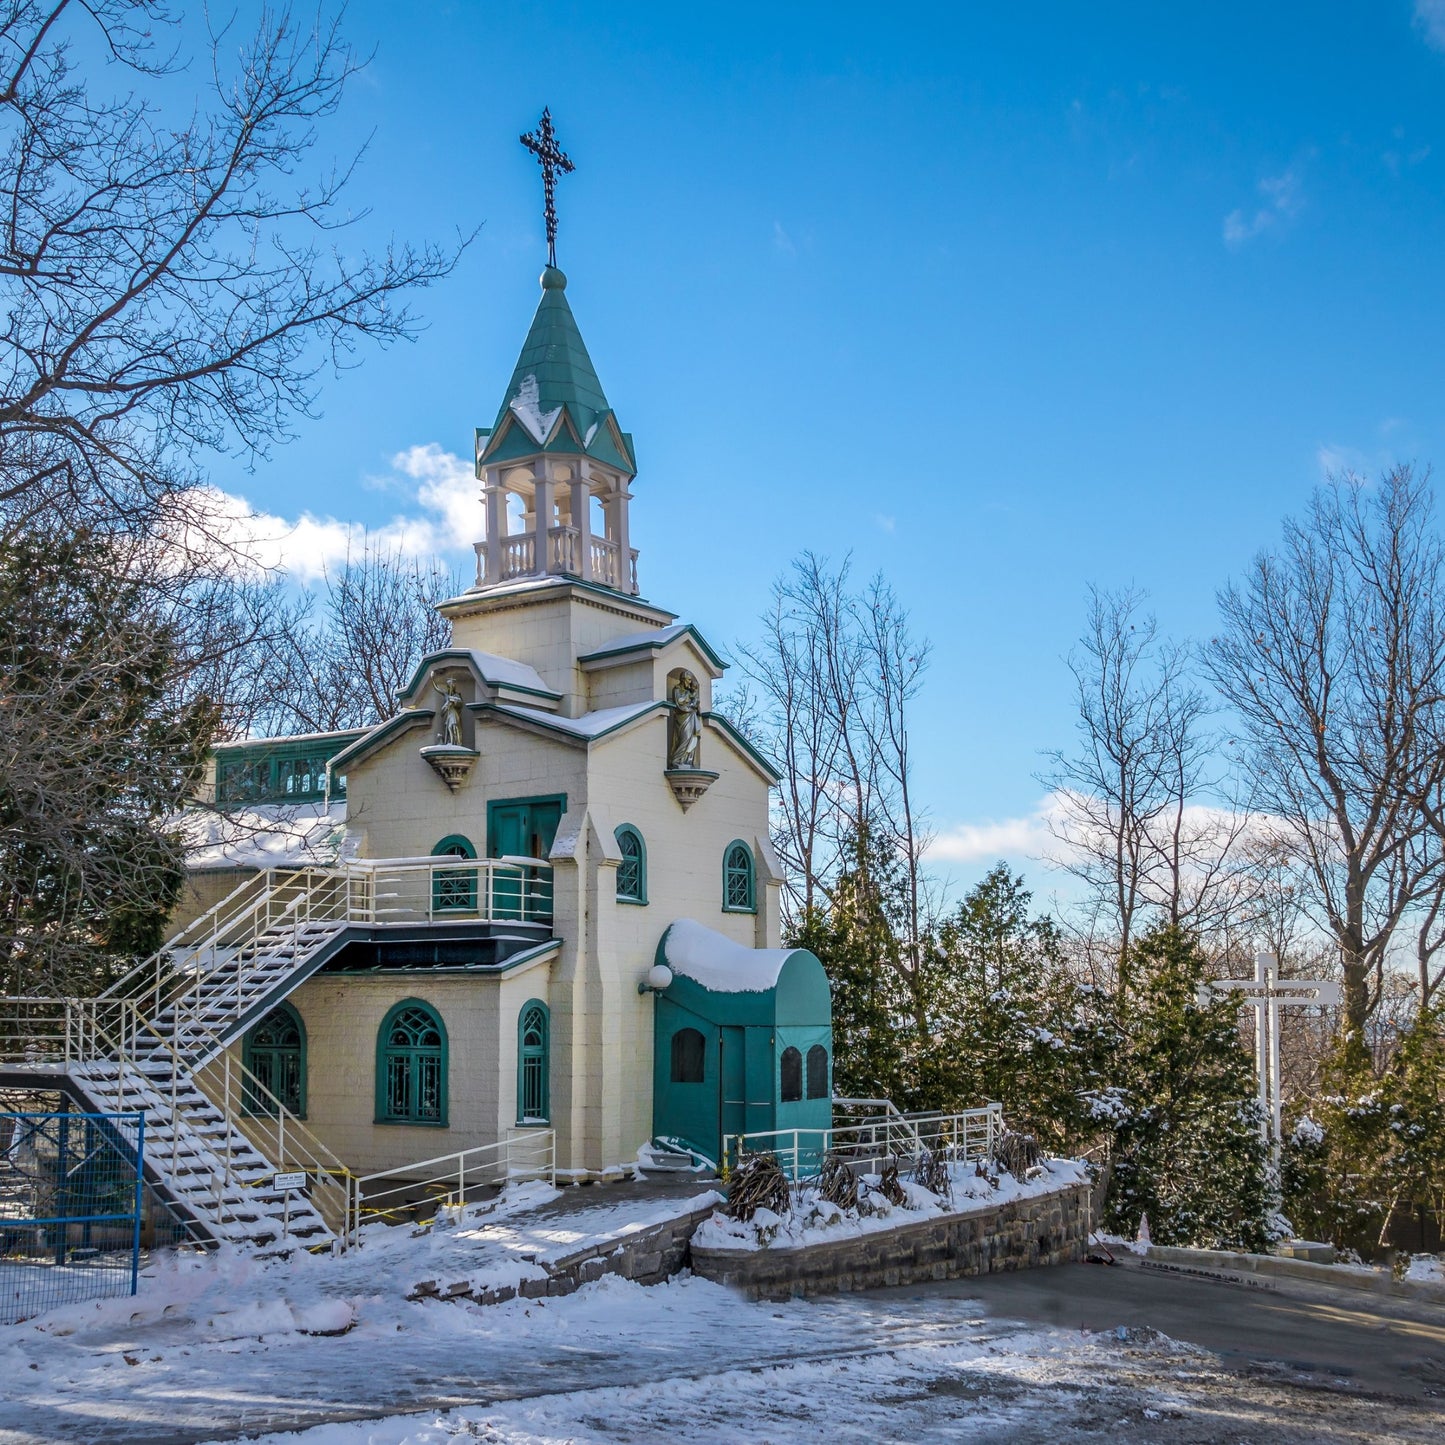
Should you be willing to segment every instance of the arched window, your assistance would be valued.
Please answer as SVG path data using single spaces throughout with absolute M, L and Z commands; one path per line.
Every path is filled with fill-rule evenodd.
M 640 904 L 647 903 L 646 884 L 646 855 L 645 844 L 639 831 L 631 825 L 625 824 L 616 829 L 615 836 L 622 859 L 616 872 L 616 896 L 618 901 Z
M 444 870 L 438 869 L 432 874 L 432 907 L 434 912 L 475 912 L 477 907 L 477 874 L 475 869 Z M 431 850 L 434 857 L 452 856 L 473 860 L 477 857 L 476 851 L 470 840 L 461 835 L 448 835 Z
M 781 1056 L 781 1078 L 780 1101 L 785 1103 L 802 1101 L 803 1095 L 803 1060 L 799 1049 L 790 1046 L 784 1049 Z
M 289 1113 L 303 1118 L 305 1113 L 305 1030 L 300 1016 L 291 1004 L 281 1003 L 264 1015 L 246 1034 L 243 1045 L 243 1064 L 261 1087 L 257 1088 L 248 1077 L 243 1098 L 243 1112 L 254 1115 L 276 1115 L 278 1101 Z
M 756 912 L 754 859 L 751 849 L 743 841 L 735 841 L 727 847 L 724 858 L 723 879 L 723 911 Z
M 385 1018 L 378 1037 L 377 1082 L 377 1121 L 445 1126 L 447 1119 L 447 1043 L 445 1031 L 437 1013 L 421 1000 L 411 999 L 394 1006 Z
M 520 1011 L 518 1027 L 518 1122 L 528 1124 L 547 1122 L 549 1117 L 549 1010 L 541 1000 L 531 1000 Z
M 674 1034 L 671 1041 L 671 1059 L 670 1082 L 675 1083 L 704 1083 L 706 1042 L 702 1032 L 692 1028 L 683 1028 Z
M 807 1099 L 829 1098 L 828 1050 L 821 1044 L 815 1044 L 808 1050 L 806 1064 Z

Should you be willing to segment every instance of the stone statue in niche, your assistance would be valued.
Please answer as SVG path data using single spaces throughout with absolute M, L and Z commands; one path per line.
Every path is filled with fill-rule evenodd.
M 462 746 L 461 721 L 462 697 L 450 675 L 442 681 L 433 680 L 433 688 L 443 699 L 440 712 L 438 732 L 439 740 L 445 746 Z
M 696 769 L 699 765 L 701 723 L 700 710 L 700 691 L 697 679 L 691 672 L 684 670 L 678 673 L 670 692 L 672 706 L 667 767 L 671 770 Z

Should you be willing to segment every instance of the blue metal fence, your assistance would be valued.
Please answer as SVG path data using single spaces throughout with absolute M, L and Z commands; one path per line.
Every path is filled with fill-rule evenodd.
M 0 1324 L 18 1322 L 66 1303 L 136 1292 L 143 1199 L 143 1114 L 51 1113 L 0 1113 Z

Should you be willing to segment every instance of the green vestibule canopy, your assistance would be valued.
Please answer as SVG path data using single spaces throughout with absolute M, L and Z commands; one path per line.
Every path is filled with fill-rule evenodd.
M 565 295 L 566 277 L 557 267 L 547 267 L 542 276 L 543 293 L 493 428 L 478 431 L 478 458 L 483 464 L 535 455 L 539 452 L 586 455 L 633 476 L 636 471 L 632 437 L 621 431 L 601 385 Z
M 819 959 L 804 949 L 759 950 L 745 947 L 689 919 L 672 923 L 658 945 L 656 961 L 672 970 L 672 982 L 655 996 L 654 1136 L 679 1141 L 715 1163 L 721 1161 L 726 1136 L 800 1130 L 804 1149 L 816 1146 L 831 1123 L 832 1032 L 830 986 Z

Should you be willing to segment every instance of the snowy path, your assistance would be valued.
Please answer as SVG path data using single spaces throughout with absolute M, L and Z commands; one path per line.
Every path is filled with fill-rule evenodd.
M 684 1278 L 650 1290 L 610 1277 L 565 1298 L 487 1306 L 403 1297 L 417 1280 L 529 1266 L 526 1254 L 566 1253 L 597 1233 L 634 1226 L 636 1211 L 606 1203 L 580 1208 L 528 1197 L 531 1208 L 430 1237 L 392 1230 L 345 1257 L 260 1261 L 234 1253 L 160 1261 L 138 1297 L 70 1306 L 24 1325 L 0 1328 L 0 1441 L 7 1445 L 178 1445 L 315 1426 L 305 1445 L 431 1445 L 472 1439 L 512 1445 L 541 1442 L 790 1441 L 826 1436 L 834 1442 L 986 1439 L 1154 1441 L 1436 1440 L 1439 1418 L 1418 1430 L 1413 1422 L 1439 1401 L 1391 1398 L 1387 1415 L 1363 1392 L 1341 1393 L 1333 1380 L 1307 1390 L 1291 1371 L 1228 1373 L 1213 1356 L 1144 1331 L 1096 1332 L 987 1317 L 968 1283 L 784 1304 L 751 1304 L 706 1281 Z M 979 1283 L 1006 1314 L 1008 1278 Z M 1280 1421 L 1296 1414 L 1307 1419 L 1297 1432 Z M 1077 1267 L 1091 1295 L 1096 1272 Z

